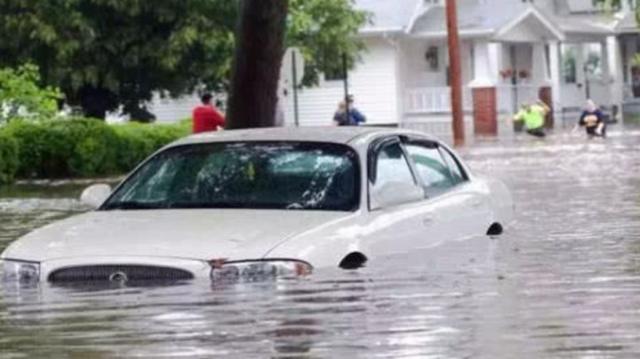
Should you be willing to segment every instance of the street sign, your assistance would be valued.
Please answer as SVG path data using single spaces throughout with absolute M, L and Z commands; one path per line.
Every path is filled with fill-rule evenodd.
M 298 87 L 302 84 L 302 80 L 304 76 L 304 58 L 300 49 L 293 47 L 287 49 L 283 58 L 280 74 L 279 94 L 285 94 L 284 97 L 285 101 L 289 101 L 289 93 L 293 93 L 294 121 L 295 126 L 299 126 L 298 90 Z M 281 97 L 278 101 L 282 101 Z
M 299 48 L 293 47 L 287 49 L 283 58 L 281 70 L 281 79 L 290 86 L 293 86 L 294 82 L 298 86 L 300 86 L 304 75 L 304 68 L 305 64 L 303 55 Z

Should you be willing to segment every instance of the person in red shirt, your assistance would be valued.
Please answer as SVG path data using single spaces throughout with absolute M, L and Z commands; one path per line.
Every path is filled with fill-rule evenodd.
M 193 133 L 199 133 L 213 131 L 217 131 L 218 127 L 225 127 L 225 118 L 215 107 L 211 102 L 213 96 L 207 92 L 201 98 L 202 104 L 193 109 Z

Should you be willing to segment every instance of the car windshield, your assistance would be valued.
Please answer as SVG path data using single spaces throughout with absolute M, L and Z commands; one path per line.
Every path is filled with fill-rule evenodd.
M 187 145 L 168 149 L 154 156 L 121 185 L 110 199 L 102 206 L 101 210 L 200 208 L 233 208 L 350 211 L 357 209 L 359 202 L 359 168 L 356 153 L 349 147 L 337 144 L 300 142 L 235 142 Z

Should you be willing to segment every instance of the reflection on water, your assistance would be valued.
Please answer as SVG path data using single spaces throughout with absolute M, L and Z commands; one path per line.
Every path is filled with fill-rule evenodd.
M 511 187 L 518 207 L 517 222 L 501 239 L 483 238 L 373 263 L 367 268 L 353 272 L 334 270 L 319 271 L 306 280 L 215 286 L 206 281 L 165 286 L 127 287 L 52 287 L 45 284 L 37 288 L 17 290 L 5 285 L 0 294 L 0 357 L 77 357 L 81 358 L 134 357 L 225 357 L 482 358 L 586 358 L 639 357 L 640 345 L 640 229 L 638 133 L 631 132 L 602 141 L 559 135 L 542 142 L 520 137 L 503 142 L 487 142 L 462 150 L 471 168 L 501 178 Z M 32 228 L 84 210 L 72 197 L 80 191 L 76 188 L 58 196 L 59 189 L 43 193 L 4 191 L 0 204 L 0 248 Z

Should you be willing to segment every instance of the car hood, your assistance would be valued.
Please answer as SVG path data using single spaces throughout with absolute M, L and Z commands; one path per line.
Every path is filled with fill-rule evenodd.
M 243 210 L 178 210 L 96 211 L 73 217 L 36 230 L 10 245 L 1 257 L 42 262 L 70 258 L 113 257 L 169 257 L 204 260 L 223 258 L 231 260 L 262 258 L 270 249 L 300 233 L 350 216 L 350 213 L 319 211 Z

